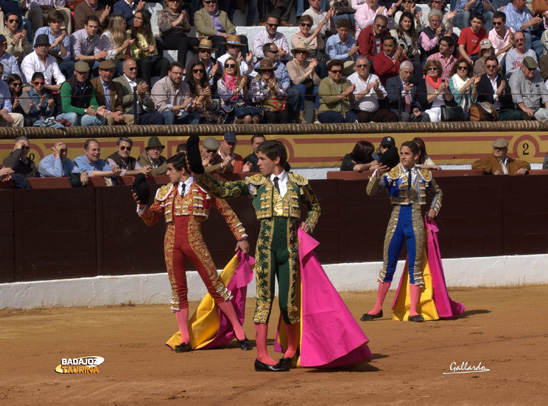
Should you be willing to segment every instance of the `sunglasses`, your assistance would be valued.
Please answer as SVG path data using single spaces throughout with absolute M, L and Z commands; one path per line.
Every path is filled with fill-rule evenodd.
M 497 67 L 497 65 L 486 65 L 486 68 L 489 69 L 496 69 Z
M 503 25 L 503 22 L 493 22 L 493 25 L 496 25 L 494 26 L 499 25 Z
M 33 81 L 32 83 L 35 85 L 40 86 L 38 85 L 43 85 L 46 83 L 42 81 Z
M 435 67 L 431 67 L 427 69 L 429 70 L 427 71 L 436 71 L 439 69 Z
M 468 67 L 466 66 L 460 66 L 459 65 L 458 70 L 468 70 Z
M 237 66 L 234 64 L 225 64 L 225 68 L 234 68 Z
M 15 87 L 23 86 L 22 85 L 22 83 L 15 83 L 15 82 L 11 84 Z
M 385 25 L 375 24 L 376 29 L 377 28 L 386 29 L 387 26 Z
M 216 2 L 216 0 L 215 1 L 211 0 L 207 0 L 209 1 L 204 1 L 204 3 L 209 5 L 210 4 L 215 4 Z
M 278 27 L 278 24 L 274 24 L 268 23 L 266 24 L 270 27 Z
M 204 69 L 193 69 L 193 73 L 204 73 Z
M 213 52 L 210 50 L 206 50 L 200 49 L 199 52 L 207 53 L 211 54 Z
M 137 70 L 137 67 L 129 67 L 128 70 L 132 71 Z
M 279 50 L 274 50 L 276 51 L 268 51 L 268 52 L 276 54 L 279 53 Z
M 342 74 L 342 70 L 332 70 L 330 71 L 334 74 Z
M 30 146 L 22 146 L 21 149 L 24 150 L 30 150 Z
M 361 65 L 356 65 L 356 68 L 365 68 L 369 66 L 368 64 L 359 64 Z
M 127 150 L 128 152 L 131 151 L 132 147 L 121 146 L 120 149 L 120 150 L 125 151 Z
M 8 22 L 10 23 L 15 23 L 13 22 L 18 23 L 19 23 L 19 20 L 17 19 L 9 19 Z
M 305 23 L 301 23 L 300 25 L 304 27 L 311 27 L 312 25 L 313 24 Z
M 218 151 L 216 150 L 209 150 L 208 148 L 207 153 L 212 154 L 214 154 Z

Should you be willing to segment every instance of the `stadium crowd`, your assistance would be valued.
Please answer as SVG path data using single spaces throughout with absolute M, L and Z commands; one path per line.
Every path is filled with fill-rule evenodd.
M 149 124 L 262 123 L 311 122 L 330 123 L 346 122 L 548 120 L 548 5 L 524 0 L 450 0 L 431 0 L 419 5 L 413 0 L 309 0 L 305 11 L 305 0 L 259 0 L 246 5 L 236 0 L 194 0 L 189 4 L 179 0 L 164 0 L 163 9 L 154 15 L 160 35 L 155 38 L 145 1 L 132 0 L 88 0 L 69 2 L 62 0 L 0 0 L 3 27 L 0 31 L 0 126 L 88 126 Z M 232 21 L 236 8 L 247 8 L 247 25 L 255 25 L 257 9 L 261 30 L 251 38 L 238 34 Z M 287 27 L 295 5 L 299 31 L 287 38 L 277 27 Z M 163 50 L 176 50 L 177 60 L 170 63 Z

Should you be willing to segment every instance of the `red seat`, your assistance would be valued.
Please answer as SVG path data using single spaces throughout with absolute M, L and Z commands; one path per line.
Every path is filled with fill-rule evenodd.
M 68 189 L 73 188 L 69 181 L 67 177 L 49 177 L 41 178 L 27 178 L 33 190 L 34 189 Z

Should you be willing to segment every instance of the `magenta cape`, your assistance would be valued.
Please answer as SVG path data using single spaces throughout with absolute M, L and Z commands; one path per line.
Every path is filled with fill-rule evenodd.
M 368 339 L 348 309 L 340 296 L 325 273 L 313 250 L 319 245 L 317 241 L 299 228 L 298 232 L 299 242 L 299 256 L 301 268 L 301 325 L 300 358 L 297 364 L 302 367 L 316 367 L 331 368 L 354 364 L 366 361 L 373 357 L 367 345 Z
M 231 300 L 234 306 L 236 314 L 241 325 L 243 325 L 245 318 L 245 309 L 247 290 L 247 286 L 253 279 L 253 272 L 252 267 L 255 262 L 253 258 L 239 250 L 236 256 L 238 256 L 239 264 L 235 271 L 233 276 L 227 286 L 227 289 L 232 292 L 233 298 Z M 236 337 L 232 326 L 229 320 L 223 312 L 216 305 L 219 318 L 219 325 L 217 333 L 214 339 L 200 349 L 208 349 L 227 346 L 226 345 Z
M 425 256 L 428 260 L 423 262 L 423 270 L 429 268 L 431 278 L 431 294 L 433 302 L 439 318 L 444 319 L 450 319 L 458 316 L 464 312 L 465 306 L 449 297 L 447 290 L 437 236 L 439 229 L 434 221 L 429 221 L 425 220 L 425 225 L 427 237 L 426 255 L 423 255 L 423 260 Z M 392 308 L 394 309 L 399 296 L 402 299 L 400 295 L 406 295 L 406 289 L 402 289 L 402 285 L 407 287 L 407 263 L 400 282 Z M 426 276 L 424 282 L 428 282 Z M 424 302 L 422 296 L 420 302 Z M 429 286 L 425 287 L 428 291 Z
M 214 301 L 208 292 L 202 300 L 194 314 L 189 318 L 189 329 L 191 345 L 192 349 L 208 349 L 226 346 L 235 336 L 230 322 Z M 253 271 L 254 259 L 240 251 L 237 253 L 222 271 L 220 278 L 231 292 L 233 297 L 231 300 L 234 306 L 236 314 L 240 323 L 243 324 L 245 316 L 245 304 L 246 300 L 247 286 L 253 278 Z M 181 335 L 179 330 L 167 341 L 166 345 L 173 350 L 181 341 Z

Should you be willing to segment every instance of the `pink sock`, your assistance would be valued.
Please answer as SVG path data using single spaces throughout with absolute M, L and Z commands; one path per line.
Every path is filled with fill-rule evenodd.
M 190 344 L 190 340 L 188 330 L 188 308 L 184 309 L 181 309 L 175 313 L 177 320 L 180 332 L 181 332 L 181 344 L 183 343 Z
M 375 315 L 379 313 L 382 309 L 383 303 L 387 294 L 388 291 L 391 285 L 391 282 L 379 282 L 378 290 L 375 307 L 368 313 L 371 314 Z
M 419 301 L 421 290 L 420 286 L 418 286 L 413 284 L 409 284 L 410 302 L 410 311 L 409 315 L 414 316 L 418 314 L 417 310 L 417 306 Z

